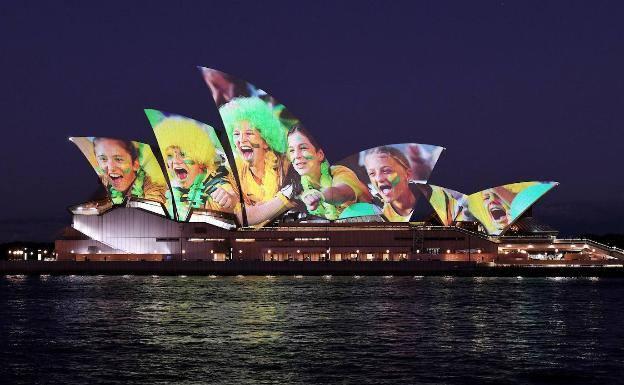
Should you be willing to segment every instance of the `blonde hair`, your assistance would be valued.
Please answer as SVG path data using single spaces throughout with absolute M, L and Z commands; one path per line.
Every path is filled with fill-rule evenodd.
M 382 154 L 390 157 L 395 160 L 398 164 L 404 168 L 404 169 L 409 171 L 411 168 L 410 163 L 406 157 L 401 151 L 396 148 L 389 146 L 382 146 L 369 149 L 364 151 L 364 162 L 368 156 L 376 154 Z
M 215 163 L 216 159 L 216 149 L 209 135 L 201 125 L 193 120 L 181 118 L 165 118 L 153 128 L 162 154 L 165 155 L 167 150 L 172 147 L 176 147 L 185 153 L 188 157 L 204 167 L 209 172 L 213 171 L 216 167 Z

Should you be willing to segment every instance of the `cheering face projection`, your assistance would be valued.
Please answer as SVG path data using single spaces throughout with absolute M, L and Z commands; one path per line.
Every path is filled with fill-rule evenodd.
M 188 220 L 191 209 L 204 209 L 228 213 L 235 213 L 240 211 L 239 197 L 228 160 L 213 128 L 200 122 L 182 116 L 155 110 L 144 110 L 154 130 L 166 167 L 172 189 L 166 196 L 168 209 L 173 211 L 174 206 L 178 220 L 184 221 Z
M 403 222 L 423 220 L 430 210 L 430 206 L 426 202 L 431 191 L 427 189 L 422 189 L 417 185 L 426 182 L 441 153 L 444 148 L 435 146 L 411 143 L 407 144 L 399 144 L 376 147 L 351 156 L 338 163 L 353 169 L 360 180 L 368 181 L 370 191 L 377 199 L 378 207 L 388 221 L 395 222 Z
M 325 158 L 323 150 L 314 145 L 308 137 L 299 129 L 288 134 L 288 157 L 292 164 L 295 171 L 301 176 L 308 176 L 314 179 L 320 179 L 321 173 L 321 165 Z
M 122 204 L 127 197 L 132 197 L 144 199 L 164 204 L 167 189 L 163 173 L 155 158 L 149 145 L 143 143 L 127 141 L 119 139 L 98 137 L 73 137 L 69 139 L 77 145 L 93 167 L 107 190 L 109 197 L 114 204 Z
M 190 158 L 186 152 L 178 146 L 168 146 L 164 153 L 164 157 L 168 173 L 172 186 L 180 188 L 190 188 L 198 177 L 206 172 L 204 167 Z
M 114 189 L 123 192 L 127 191 L 135 180 L 139 166 L 138 156 L 135 148 L 133 144 L 113 139 L 103 138 L 99 138 L 93 141 L 94 151 L 99 169 L 105 178 L 105 183 Z
M 409 181 L 413 183 L 426 183 L 439 158 L 444 148 L 442 147 L 424 144 L 412 143 L 394 144 L 382 146 L 363 151 L 358 154 L 355 154 L 347 158 L 340 163 L 356 164 L 360 166 L 364 166 L 365 158 L 368 154 L 376 149 L 383 149 L 387 152 L 392 152 L 395 158 L 399 158 L 409 170 Z
M 515 195 L 510 191 L 502 187 L 498 187 L 482 192 L 483 203 L 488 214 L 487 220 L 494 225 L 497 230 L 502 230 L 511 223 L 511 207 L 510 205 Z
M 291 128 L 300 124 L 297 118 L 290 114 L 283 104 L 265 92 L 249 83 L 219 71 L 206 68 L 199 68 L 211 91 L 223 122 L 233 151 L 246 213 L 248 225 L 260 226 L 275 218 L 288 209 L 292 209 L 296 206 L 295 181 L 300 177 L 293 169 L 287 155 L 287 133 Z
M 351 208 L 356 202 L 360 205 L 370 204 L 372 198 L 366 187 L 357 177 L 353 171 L 344 166 L 330 166 L 321 147 L 303 126 L 295 126 L 288 131 L 288 157 L 295 171 L 300 177 L 300 183 L 303 190 L 300 196 L 301 201 L 305 204 L 308 214 L 330 220 L 344 218 L 345 209 Z
M 232 133 L 233 141 L 238 155 L 245 161 L 252 165 L 257 165 L 264 162 L 266 155 L 269 150 L 269 146 L 257 128 L 253 127 L 249 121 L 241 121 L 233 128 Z
M 400 153 L 393 154 L 382 149 L 375 151 L 371 151 L 364 156 L 364 163 L 370 182 L 377 194 L 381 197 L 384 202 L 389 203 L 395 202 L 405 198 L 409 193 L 409 182 L 411 175 L 411 171 L 406 158 L 402 157 Z
M 538 182 L 522 182 L 495 187 L 472 194 L 468 198 L 468 209 L 471 215 L 479 221 L 484 227 L 487 233 L 493 235 L 499 235 L 503 232 L 531 206 L 532 204 L 558 184 L 555 182 Z
M 260 206 L 273 200 L 284 186 L 285 177 L 288 169 L 288 163 L 285 157 L 286 145 L 286 130 L 269 106 L 262 100 L 258 98 L 236 98 L 219 108 L 233 150 L 245 203 L 249 206 Z M 281 207 L 263 219 L 269 219 L 282 212 Z

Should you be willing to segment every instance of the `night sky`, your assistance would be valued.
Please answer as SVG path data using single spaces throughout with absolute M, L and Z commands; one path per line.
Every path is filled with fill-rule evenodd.
M 75 146 L 68 141 L 68 136 L 109 136 L 156 143 L 143 109 L 154 108 L 181 114 L 221 128 L 217 110 L 196 66 L 212 67 L 244 78 L 278 98 L 313 131 L 323 144 L 331 161 L 379 144 L 409 142 L 446 146 L 429 182 L 468 193 L 503 184 L 528 180 L 553 180 L 562 183 L 534 207 L 535 216 L 566 234 L 624 232 L 624 186 L 622 154 L 624 147 L 624 6 L 622 2 L 514 1 L 401 2 L 395 1 L 323 2 L 173 2 L 118 3 L 48 2 L 2 1 L 0 8 L 0 110 L 2 114 L 2 139 L 0 240 L 51 240 L 63 226 L 72 223 L 66 207 L 86 201 L 99 186 L 96 174 Z

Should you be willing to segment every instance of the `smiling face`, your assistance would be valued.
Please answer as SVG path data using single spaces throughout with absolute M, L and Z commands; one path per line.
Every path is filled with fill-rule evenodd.
M 308 138 L 300 132 L 296 131 L 288 136 L 288 156 L 296 172 L 302 176 L 306 175 L 311 177 L 316 180 L 320 178 L 321 172 L 321 164 L 325 158 L 322 150 L 317 150 L 312 144 Z
M 373 153 L 365 156 L 365 167 L 372 184 L 386 203 L 391 203 L 403 197 L 409 196 L 410 192 L 408 183 L 409 179 L 409 174 L 408 170 L 387 153 Z
M 234 129 L 232 133 L 234 143 L 238 153 L 240 154 L 243 159 L 252 165 L 257 164 L 263 161 L 265 155 L 268 150 L 268 146 L 265 140 L 261 137 L 260 133 L 256 128 L 252 127 L 248 121 L 241 121 Z
M 138 158 L 133 160 L 130 153 L 121 141 L 113 139 L 99 138 L 94 143 L 94 150 L 98 165 L 102 172 L 106 177 L 108 184 L 117 190 L 124 192 L 128 190 L 136 178 L 136 173 L 139 168 Z
M 510 208 L 509 204 L 503 199 L 501 197 L 494 189 L 490 189 L 483 192 L 483 199 L 484 205 L 494 225 L 498 230 L 502 230 L 509 224 L 510 220 L 509 216 Z
M 167 170 L 171 178 L 172 184 L 175 187 L 189 188 L 193 183 L 198 175 L 204 172 L 202 166 L 185 155 L 185 152 L 178 147 L 171 146 L 166 149 L 166 162 Z

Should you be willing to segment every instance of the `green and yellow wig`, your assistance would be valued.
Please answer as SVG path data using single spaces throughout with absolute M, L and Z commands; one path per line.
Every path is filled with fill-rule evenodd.
M 250 126 L 258 130 L 261 136 L 268 145 L 271 150 L 282 155 L 286 152 L 287 146 L 286 129 L 272 109 L 266 102 L 257 97 L 241 97 L 232 99 L 232 100 L 219 108 L 219 111 L 228 135 L 232 148 L 235 148 L 233 137 L 233 131 L 239 123 L 245 121 L 249 122 Z

